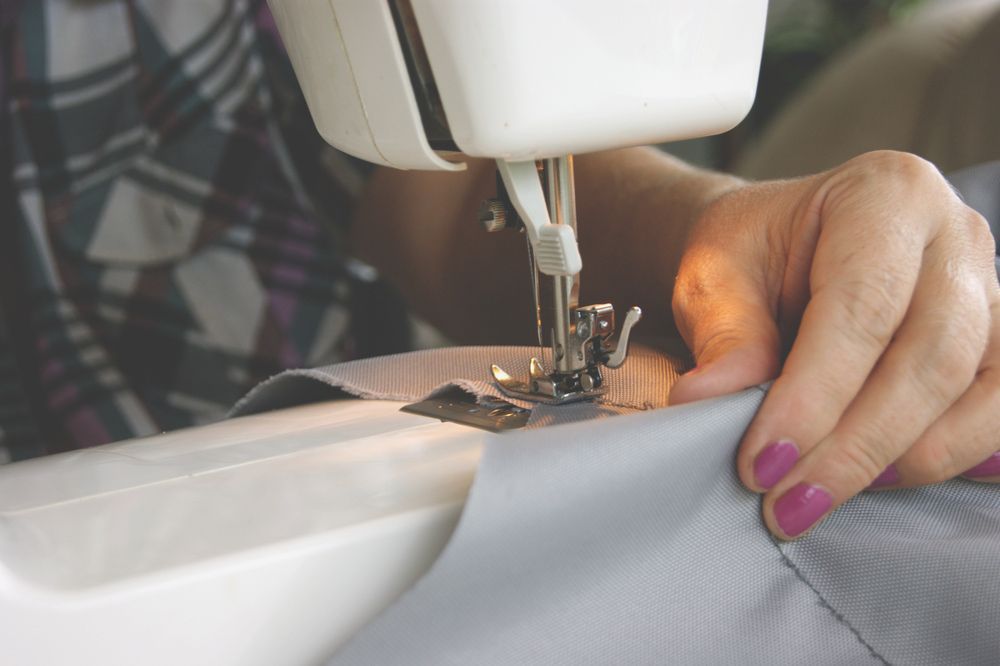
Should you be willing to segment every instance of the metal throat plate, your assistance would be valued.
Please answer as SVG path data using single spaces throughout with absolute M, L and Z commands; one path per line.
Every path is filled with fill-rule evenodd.
M 453 391 L 402 407 L 401 411 L 430 417 L 483 429 L 497 433 L 520 428 L 526 425 L 531 414 L 530 409 L 520 407 L 499 399 L 485 399 L 481 402 L 477 402 L 475 396 L 463 391 Z

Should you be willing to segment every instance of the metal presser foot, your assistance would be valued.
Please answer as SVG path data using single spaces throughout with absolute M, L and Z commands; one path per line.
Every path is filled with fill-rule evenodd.
M 537 356 L 530 359 L 528 379 L 518 380 L 495 364 L 491 367 L 493 376 L 503 393 L 510 397 L 549 404 L 562 404 L 594 398 L 603 394 L 605 390 L 601 367 L 618 368 L 625 362 L 631 330 L 641 318 L 641 309 L 633 306 L 627 313 L 617 345 L 612 347 L 611 339 L 615 330 L 614 310 L 610 303 L 576 308 L 573 312 L 568 345 L 564 350 L 557 344 L 553 351 L 557 365 L 568 361 L 579 368 L 548 373 Z
M 560 404 L 595 398 L 605 392 L 602 366 L 616 368 L 622 365 L 626 357 L 631 330 L 641 317 L 641 309 L 633 307 L 627 312 L 617 344 L 611 342 L 615 332 L 615 311 L 610 303 L 578 307 L 579 278 L 582 264 L 576 239 L 576 215 L 572 155 L 538 161 L 510 162 L 498 159 L 498 198 L 485 201 L 479 213 L 479 221 L 489 233 L 506 229 L 518 229 L 526 233 L 538 341 L 541 347 L 545 338 L 540 293 L 544 277 L 545 294 L 551 297 L 551 320 L 548 327 L 554 368 L 549 373 L 537 357 L 531 358 L 527 380 L 517 379 L 496 365 L 492 365 L 492 374 L 502 392 L 509 397 L 552 404 Z

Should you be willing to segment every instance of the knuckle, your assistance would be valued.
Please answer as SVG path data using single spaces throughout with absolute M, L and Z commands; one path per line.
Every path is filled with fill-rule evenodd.
M 995 415 L 984 423 L 979 423 L 971 430 L 961 430 L 932 428 L 904 455 L 905 475 L 907 480 L 917 485 L 926 485 L 943 482 L 961 475 L 976 462 L 969 459 L 969 449 L 979 450 L 996 448 L 1000 441 L 1000 372 L 986 368 L 979 374 L 969 392 L 969 397 L 981 406 L 982 413 Z
M 995 255 L 995 240 L 988 222 L 984 216 L 965 205 L 960 217 L 963 225 L 969 236 L 970 241 L 976 249 L 981 249 L 987 251 L 987 255 L 991 260 Z
M 704 354 L 717 356 L 735 348 L 745 341 L 746 335 L 736 328 L 731 326 L 715 327 L 705 335 L 701 335 L 694 341 L 695 351 L 697 356 Z
M 811 387 L 801 393 L 798 413 L 804 417 L 813 420 L 826 416 L 830 405 L 845 405 L 849 403 L 857 391 L 857 387 L 837 373 L 830 372 L 817 373 L 810 378 Z
M 963 271 L 980 285 L 986 277 L 986 282 L 992 284 L 997 279 L 994 261 L 996 254 L 996 242 L 987 220 L 976 211 L 959 202 L 959 208 L 952 217 L 945 236 L 951 250 L 945 253 L 947 267 L 953 271 Z
M 984 412 L 993 414 L 992 423 L 985 436 L 990 439 L 990 444 L 1000 444 L 1000 368 L 994 367 L 985 367 L 978 375 L 970 391 L 975 394 L 970 397 L 980 403 Z
M 957 317 L 943 316 L 926 326 L 928 343 L 924 347 L 921 358 L 909 363 L 909 378 L 923 393 L 925 397 L 936 404 L 950 405 L 957 395 L 967 389 L 974 379 L 979 366 L 985 341 L 985 334 L 971 333 Z
M 879 435 L 880 427 L 869 427 L 867 435 L 860 433 L 847 444 L 839 449 L 836 464 L 839 473 L 845 476 L 845 480 L 855 488 L 864 488 L 874 479 L 892 462 L 874 442 L 887 440 Z
M 995 410 L 1000 411 L 1000 370 L 992 367 L 987 368 L 979 375 L 977 383 L 984 399 L 984 404 L 988 405 Z M 1000 433 L 1000 427 L 997 432 Z
M 944 180 L 939 171 L 932 163 L 914 154 L 908 152 L 889 150 L 878 150 L 862 154 L 856 159 L 867 169 L 877 172 L 881 178 L 891 178 L 907 185 L 916 186 L 932 183 L 943 183 Z
M 897 278 L 893 275 L 887 275 L 879 279 L 871 279 L 875 276 L 869 275 L 862 279 L 854 279 L 843 284 L 839 289 L 834 302 L 839 309 L 835 321 L 839 321 L 843 332 L 855 342 L 868 347 L 884 348 L 888 344 L 902 317 L 902 308 L 892 296 Z
M 673 296 L 673 301 L 675 308 L 684 308 L 709 299 L 713 291 L 704 276 L 697 270 L 687 270 L 687 267 L 682 265 L 682 269 L 677 276 Z
M 693 330 L 699 310 L 705 307 L 710 303 L 714 291 L 701 275 L 693 271 L 682 271 L 677 278 L 671 299 L 671 307 L 674 318 L 681 331 L 689 333 Z
M 962 458 L 961 451 L 956 450 L 956 440 L 939 437 L 932 440 L 925 440 L 915 447 L 907 454 L 906 469 L 905 473 L 907 480 L 917 485 L 928 485 L 942 482 L 958 476 L 964 471 L 958 461 Z

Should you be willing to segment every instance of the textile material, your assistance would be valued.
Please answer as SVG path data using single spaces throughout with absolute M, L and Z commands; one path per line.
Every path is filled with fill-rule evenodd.
M 4 5 L 0 95 L 6 111 L 0 133 L 11 163 L 4 175 L 15 194 L 0 235 L 24 261 L 3 280 L 19 286 L 19 297 L 0 316 L 26 344 L 0 344 L 0 368 L 19 368 L 0 377 L 0 396 L 30 391 L 37 412 L 45 414 L 42 442 L 28 436 L 0 441 L 0 460 L 87 446 L 218 419 L 252 385 L 283 368 L 354 358 L 362 341 L 352 335 L 352 310 L 386 302 L 358 292 L 367 288 L 341 255 L 335 232 L 301 185 L 278 124 L 286 109 L 275 101 L 271 62 L 288 69 L 284 54 L 270 44 L 271 32 L 256 29 L 261 0 L 192 0 L 178 3 L 146 0 L 48 0 Z M 23 407 L 15 413 L 7 399 L 0 409 L 0 431 L 26 433 Z M 339 198 L 337 216 L 347 216 L 346 196 Z M 321 143 L 310 122 L 296 125 L 309 128 L 315 144 Z M 338 183 L 325 179 L 326 192 L 338 191 Z
M 661 407 L 678 370 L 678 362 L 644 349 L 610 377 L 606 403 L 534 408 L 544 422 L 587 421 L 506 434 L 488 443 L 461 520 L 446 549 L 423 579 L 335 655 L 334 664 L 781 663 L 997 664 L 1000 655 L 1000 487 L 961 480 L 919 490 L 861 494 L 804 539 L 787 545 L 774 540 L 760 523 L 760 498 L 742 487 L 733 468 L 736 446 L 764 396 L 760 387 L 712 401 L 630 414 L 637 407 Z M 415 353 L 285 374 L 258 387 L 234 412 L 255 412 L 329 395 L 330 385 L 369 398 L 417 399 L 451 385 L 483 395 L 498 395 L 484 379 L 489 362 L 523 363 L 531 348 L 461 348 Z M 597 421 L 611 409 L 626 414 Z
M 753 389 L 725 398 L 656 411 L 503 436 L 488 444 L 458 528 L 428 574 L 334 656 L 333 664 L 663 664 L 865 664 L 997 664 L 1000 657 L 1000 488 L 961 480 L 920 490 L 862 494 L 799 543 L 781 544 L 772 539 L 759 521 L 760 498 L 741 487 L 733 467 L 735 449 L 764 392 Z
M 807 539 L 781 546 L 786 556 L 811 586 L 888 662 L 902 664 L 1000 664 L 1000 487 L 957 480 L 921 490 L 895 491 L 862 495 L 829 519 Z
M 455 388 L 464 390 L 481 398 L 500 398 L 523 407 L 534 407 L 528 427 L 595 418 L 666 406 L 669 389 L 684 368 L 684 362 L 640 345 L 633 345 L 628 360 L 620 369 L 605 371 L 607 393 L 592 403 L 554 407 L 539 405 L 506 397 L 498 389 L 491 378 L 490 365 L 496 363 L 512 374 L 527 374 L 529 357 L 540 354 L 540 349 L 528 347 L 460 347 L 420 351 L 388 357 L 360 360 L 314 369 L 289 370 L 261 384 L 238 403 L 230 414 L 235 416 L 266 411 L 330 397 L 332 387 L 362 398 L 414 401 Z

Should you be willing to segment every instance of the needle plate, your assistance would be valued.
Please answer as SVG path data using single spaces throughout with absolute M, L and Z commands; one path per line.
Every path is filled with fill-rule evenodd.
M 402 407 L 401 411 L 458 423 L 487 430 L 491 432 L 501 432 L 517 429 L 526 425 L 531 413 L 530 409 L 519 407 L 503 400 L 489 399 L 477 404 L 475 396 L 463 391 L 457 391 L 444 394 Z

